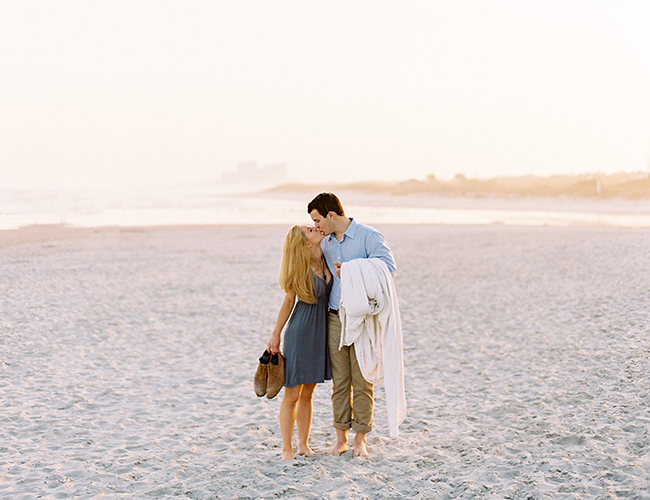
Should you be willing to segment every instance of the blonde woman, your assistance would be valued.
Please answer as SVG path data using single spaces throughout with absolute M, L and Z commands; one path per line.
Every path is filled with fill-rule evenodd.
M 285 358 L 285 388 L 280 410 L 280 426 L 283 443 L 282 461 L 294 460 L 293 445 L 293 428 L 297 425 L 298 443 L 298 455 L 313 457 L 314 453 L 308 445 L 312 416 L 312 397 L 316 384 L 331 379 L 327 338 L 328 298 L 332 283 L 332 276 L 324 260 L 320 247 L 323 235 L 313 227 L 294 225 L 285 237 L 279 280 L 280 286 L 286 294 L 278 315 L 277 322 L 267 346 L 271 354 L 280 353 L 281 333 L 286 323 L 282 353 Z

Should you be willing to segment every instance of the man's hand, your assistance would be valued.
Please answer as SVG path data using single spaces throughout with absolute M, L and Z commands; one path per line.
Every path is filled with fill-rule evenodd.
M 340 262 L 336 262 L 334 263 L 336 275 L 340 278 L 340 274 L 341 266 L 342 265 Z

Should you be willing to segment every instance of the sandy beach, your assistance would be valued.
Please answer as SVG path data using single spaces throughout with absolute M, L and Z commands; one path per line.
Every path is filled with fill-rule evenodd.
M 650 230 L 580 227 L 378 225 L 394 252 L 398 266 L 396 281 L 403 324 L 408 415 L 397 440 L 388 437 L 383 387 L 376 388 L 375 430 L 368 437 L 369 459 L 325 455 L 334 442 L 329 401 L 331 382 L 316 388 L 311 443 L 317 458 L 300 458 L 289 464 L 280 461 L 281 439 L 277 420 L 281 398 L 256 398 L 252 382 L 258 359 L 273 327 L 282 296 L 276 280 L 285 225 L 98 228 L 34 227 L 0 233 L 0 498 L 213 499 L 579 499 L 650 498 Z

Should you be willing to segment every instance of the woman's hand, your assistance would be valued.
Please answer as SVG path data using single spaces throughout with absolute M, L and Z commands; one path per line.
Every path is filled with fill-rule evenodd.
M 274 334 L 273 334 L 270 339 L 267 345 L 267 350 L 272 354 L 276 354 L 280 352 L 280 335 Z
M 287 291 L 279 312 L 277 321 L 271 337 L 267 345 L 267 348 L 271 354 L 275 354 L 280 353 L 280 342 L 281 332 L 285 324 L 289 318 L 294 306 L 296 296 L 293 291 Z

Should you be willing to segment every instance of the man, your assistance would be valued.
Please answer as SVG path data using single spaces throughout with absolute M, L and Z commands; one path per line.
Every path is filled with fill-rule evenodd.
M 321 242 L 321 248 L 334 280 L 329 299 L 328 337 L 333 388 L 332 401 L 334 420 L 337 436 L 337 443 L 331 451 L 332 455 L 338 456 L 347 450 L 347 434 L 351 427 L 355 432 L 353 453 L 357 457 L 368 457 L 366 442 L 367 435 L 372 429 L 374 402 L 374 386 L 363 378 L 356 357 L 354 345 L 339 347 L 341 335 L 341 323 L 338 312 L 341 298 L 340 281 L 340 272 L 341 264 L 358 258 L 378 258 L 385 262 L 391 273 L 395 273 L 396 267 L 393 255 L 381 233 L 346 216 L 339 199 L 333 193 L 320 193 L 309 204 L 307 210 L 317 229 L 321 231 L 325 236 Z

